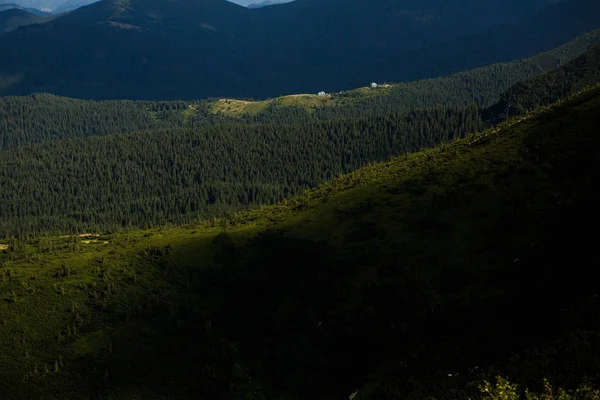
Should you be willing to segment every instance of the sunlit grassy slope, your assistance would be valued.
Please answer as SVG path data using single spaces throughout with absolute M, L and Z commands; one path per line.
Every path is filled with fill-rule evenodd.
M 309 111 L 325 107 L 348 107 L 355 108 L 362 105 L 366 107 L 374 103 L 382 105 L 390 103 L 400 108 L 408 106 L 413 107 L 431 106 L 431 102 L 439 104 L 450 104 L 474 101 L 485 107 L 494 104 L 505 91 L 515 84 L 540 75 L 566 63 L 600 42 L 600 29 L 585 34 L 572 41 L 547 52 L 542 53 L 520 60 L 492 65 L 439 78 L 390 85 L 384 84 L 376 88 L 364 87 L 338 93 L 329 93 L 325 96 L 318 96 L 317 93 L 289 95 L 261 101 L 252 101 L 233 99 L 220 99 L 208 101 L 208 108 L 212 113 L 233 116 L 253 115 L 264 114 L 277 109 L 295 107 Z
M 354 399 L 454 399 L 485 398 L 473 384 L 501 372 L 517 383 L 536 389 L 544 376 L 567 388 L 579 384 L 585 376 L 599 378 L 598 291 L 594 271 L 599 262 L 595 236 L 581 225 L 598 226 L 598 212 L 600 92 L 597 88 L 567 102 L 460 141 L 360 169 L 282 203 L 184 227 L 78 237 L 49 237 L 7 242 L 0 251 L 0 399 L 341 399 L 357 392 Z

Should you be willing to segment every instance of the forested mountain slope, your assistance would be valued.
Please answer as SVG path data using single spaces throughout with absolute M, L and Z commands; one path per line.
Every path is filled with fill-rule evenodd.
M 388 160 L 340 177 L 279 204 L 180 228 L 112 234 L 4 240 L 0 266 L 5 301 L 0 302 L 0 397 L 14 399 L 201 399 L 339 399 L 354 395 L 356 400 L 495 399 L 493 385 L 488 393 L 478 391 L 478 384 L 499 374 L 537 394 L 544 391 L 542 378 L 549 378 L 549 385 L 574 389 L 586 377 L 598 382 L 599 305 L 594 269 L 599 261 L 594 237 L 580 227 L 582 219 L 593 226 L 600 222 L 598 209 L 600 88 L 524 119 L 426 151 Z M 594 392 L 580 393 L 565 399 L 594 399 Z
M 189 110 L 188 103 L 175 101 L 170 102 L 116 101 L 104 101 L 98 102 L 64 98 L 47 94 L 34 94 L 26 97 L 7 97 L 0 99 L 0 150 L 47 141 L 65 139 L 74 137 L 97 136 L 113 133 L 133 132 L 140 130 L 180 127 L 184 126 L 184 111 Z
M 198 129 L 166 129 L 125 134 L 52 141 L 30 146 L 22 146 L 3 151 L 0 160 L 0 179 L 3 183 L 0 193 L 0 234 L 18 235 L 47 232 L 72 232 L 94 230 L 119 230 L 123 228 L 156 226 L 168 223 L 185 223 L 249 205 L 270 204 L 343 173 L 347 173 L 370 162 L 381 161 L 392 155 L 416 151 L 481 129 L 479 109 L 471 107 L 435 108 L 368 118 L 288 125 L 223 124 L 205 126 Z
M 0 120 L 9 128 L 2 138 L 4 150 L 0 159 L 0 178 L 4 183 L 0 191 L 0 236 L 13 236 L 49 233 L 70 233 L 100 230 L 120 231 L 124 229 L 186 223 L 235 211 L 245 207 L 274 203 L 341 174 L 350 172 L 368 163 L 382 161 L 392 156 L 421 150 L 480 130 L 485 126 L 480 109 L 472 103 L 463 106 L 465 87 L 490 81 L 489 73 L 507 74 L 506 85 L 512 84 L 511 73 L 532 66 L 539 71 L 544 63 L 560 60 L 562 47 L 553 55 L 545 54 L 537 57 L 538 64 L 523 63 L 493 67 L 437 81 L 416 82 L 412 90 L 406 85 L 390 88 L 386 95 L 359 90 L 356 104 L 351 97 L 336 100 L 340 104 L 307 112 L 303 107 L 279 107 L 276 101 L 259 114 L 243 118 L 210 114 L 210 103 L 201 102 L 195 107 L 182 102 L 89 102 L 38 95 L 26 99 L 10 98 L 4 100 L 6 117 Z M 571 72 L 551 72 L 572 80 L 569 86 L 583 88 L 592 83 L 588 76 L 599 64 L 578 61 L 561 67 Z M 441 98 L 450 97 L 449 106 L 433 106 L 438 101 L 424 95 L 428 86 Z M 501 104 L 482 114 L 485 119 L 505 118 Z M 581 39 L 577 48 L 595 41 L 595 34 Z M 410 102 L 426 102 L 432 104 L 427 108 L 409 107 Z M 593 59 L 597 49 L 593 49 L 581 59 Z M 460 81 L 467 84 L 453 98 L 454 88 L 460 88 Z M 401 94 L 414 90 L 412 100 Z M 380 113 L 370 111 L 380 105 Z
M 596 0 L 463 0 L 459 8 L 454 0 L 298 0 L 286 5 L 249 10 L 222 0 L 104 0 L 42 24 L 22 26 L 0 37 L 0 94 L 29 94 L 0 98 L 0 399 L 21 400 L 307 400 L 600 400 L 600 292 L 597 282 L 597 238 L 581 225 L 600 224 L 600 30 L 600 3 Z M 375 88 L 361 87 L 371 80 L 397 82 Z M 37 91 L 108 100 L 96 101 L 62 97 Z M 407 80 L 448 74 L 455 75 L 403 83 Z
M 600 46 L 596 46 L 564 66 L 533 79 L 518 83 L 503 95 L 497 107 L 504 108 L 511 108 L 513 114 L 526 112 L 536 108 L 540 105 L 552 103 L 565 98 L 581 90 L 594 85 L 600 83 Z
M 288 4 L 251 10 L 220 0 L 168 2 L 161 0 L 106 0 L 74 11 L 47 25 L 32 27 L 7 35 L 0 40 L 0 53 L 6 56 L 0 59 L 0 95 L 46 92 L 76 97 L 102 99 L 192 99 L 221 96 L 266 98 L 291 93 L 347 90 L 373 80 L 401 81 L 415 78 L 405 71 L 424 71 L 420 78 L 441 75 L 499 61 L 510 61 L 551 49 L 599 26 L 600 5 L 594 0 L 570 0 L 558 3 L 537 0 L 467 1 L 458 6 L 449 0 L 433 0 L 427 2 L 380 0 L 367 2 L 356 0 L 299 0 Z M 475 60 L 481 43 L 488 43 L 483 56 L 474 64 L 460 63 L 464 56 Z M 434 58 L 428 49 L 440 44 L 445 51 Z M 511 41 L 505 41 L 506 29 L 514 33 Z M 415 51 L 406 57 L 391 57 Z M 506 23 L 514 24 L 507 28 L 497 28 Z M 19 51 L 24 47 L 31 51 Z
M 466 106 L 474 103 L 481 107 L 488 107 L 498 102 L 502 93 L 518 82 L 532 78 L 566 63 L 600 42 L 600 30 L 588 33 L 549 52 L 509 63 L 497 64 L 441 78 L 398 84 L 385 88 L 372 89 L 365 88 L 319 97 L 315 95 L 293 95 L 257 102 L 229 99 L 184 102 L 180 101 L 151 102 L 143 101 L 90 101 L 70 99 L 44 94 L 37 94 L 25 97 L 10 97 L 0 98 L 0 150 L 52 140 L 86 136 L 99 136 L 108 134 L 171 128 L 186 128 L 201 129 L 207 125 L 226 123 L 231 124 L 307 124 L 319 121 L 362 118 L 366 116 L 383 116 L 390 113 L 409 112 L 417 108 L 448 106 Z

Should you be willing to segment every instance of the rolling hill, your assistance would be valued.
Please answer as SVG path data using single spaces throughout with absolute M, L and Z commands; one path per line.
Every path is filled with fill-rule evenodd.
M 45 92 L 84 98 L 173 99 L 177 98 L 194 99 L 215 96 L 266 98 L 283 94 L 343 90 L 360 86 L 371 80 L 403 81 L 414 77 L 409 71 L 423 71 L 421 78 L 444 74 L 481 65 L 459 64 L 454 57 L 435 57 L 431 46 L 443 46 L 444 50 L 460 59 L 474 52 L 481 52 L 480 43 L 489 43 L 481 60 L 487 64 L 529 56 L 550 49 L 598 27 L 599 3 L 589 0 L 571 0 L 566 2 L 504 0 L 499 2 L 468 1 L 458 8 L 450 1 L 436 0 L 424 5 L 413 1 L 301 0 L 279 6 L 250 10 L 222 0 L 183 1 L 179 2 L 106 0 L 74 11 L 42 27 L 34 27 L 7 35 L 0 40 L 0 52 L 6 55 L 0 62 L 0 95 Z M 506 29 L 514 31 L 513 42 L 505 41 Z M 530 36 L 532 29 L 538 29 L 539 36 Z M 20 52 L 25 45 L 32 51 Z M 414 57 L 397 57 L 414 53 Z
M 0 344 L 0 397 L 17 400 L 34 398 L 163 399 L 335 399 L 354 395 L 356 399 L 490 399 L 504 387 L 492 385 L 488 393 L 478 391 L 478 384 L 499 375 L 539 393 L 545 377 L 551 385 L 574 389 L 586 375 L 594 382 L 598 371 L 598 303 L 594 266 L 599 262 L 593 237 L 581 229 L 580 222 L 600 223 L 597 207 L 600 172 L 597 161 L 600 91 L 598 87 L 575 98 L 473 136 L 432 149 L 367 166 L 276 205 L 187 226 L 114 234 L 88 232 L 84 235 L 5 240 L 0 251 L 2 284 Z

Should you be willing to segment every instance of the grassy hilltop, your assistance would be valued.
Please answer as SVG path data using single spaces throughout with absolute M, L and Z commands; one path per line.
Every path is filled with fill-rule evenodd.
M 587 375 L 592 383 L 599 378 L 598 291 L 593 271 L 599 261 L 594 238 L 582 225 L 596 226 L 600 220 L 598 209 L 600 89 L 596 88 L 569 100 L 476 135 L 423 151 L 361 168 L 280 203 L 184 227 L 111 234 L 88 232 L 83 236 L 45 237 L 4 241 L 0 247 L 0 399 L 340 399 L 356 393 L 354 399 L 510 399 L 510 384 L 501 397 L 492 383 L 486 395 L 477 386 L 499 374 L 537 393 L 544 393 L 543 378 L 552 386 L 575 389 Z M 599 394 L 592 392 L 575 398 L 593 399 Z

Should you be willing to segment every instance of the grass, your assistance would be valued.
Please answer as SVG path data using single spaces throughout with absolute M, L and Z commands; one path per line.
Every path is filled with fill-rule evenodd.
M 309 110 L 316 107 L 322 107 L 335 105 L 335 101 L 330 96 L 320 97 L 316 95 L 306 94 L 298 94 L 296 95 L 289 95 L 263 101 L 256 101 L 256 102 L 233 99 L 220 99 L 212 102 L 211 109 L 214 114 L 221 113 L 234 116 L 249 115 L 256 115 L 266 111 L 269 106 L 284 107 L 300 107 Z
M 285 96 L 275 99 L 274 102 L 275 105 L 281 107 L 294 107 L 303 108 L 308 111 L 314 108 L 332 106 L 336 106 L 336 99 L 329 95 L 321 96 L 309 94 L 301 94 L 299 95 L 295 95 Z
M 595 289 L 586 260 L 594 260 L 592 238 L 575 229 L 582 216 L 593 225 L 599 218 L 593 208 L 598 138 L 595 134 L 600 106 L 600 90 L 595 89 L 565 103 L 541 110 L 528 119 L 435 148 L 362 168 L 274 206 L 263 207 L 183 227 L 169 227 L 107 235 L 31 238 L 0 243 L 0 399 L 142 398 L 155 399 L 217 398 L 252 399 L 341 398 L 358 391 L 354 399 L 509 399 L 479 392 L 473 382 L 481 383 L 501 373 L 516 385 L 543 394 L 542 377 L 567 387 L 581 383 L 586 373 L 597 379 L 600 363 L 595 336 L 586 337 L 590 351 L 578 351 L 569 335 L 589 328 L 588 312 L 598 305 L 590 296 Z M 539 355 L 549 348 L 557 353 L 554 361 Z M 461 379 L 448 378 L 448 371 L 460 371 Z M 557 310 L 570 306 L 577 310 L 563 315 Z M 475 365 L 481 365 L 481 373 L 466 374 Z

